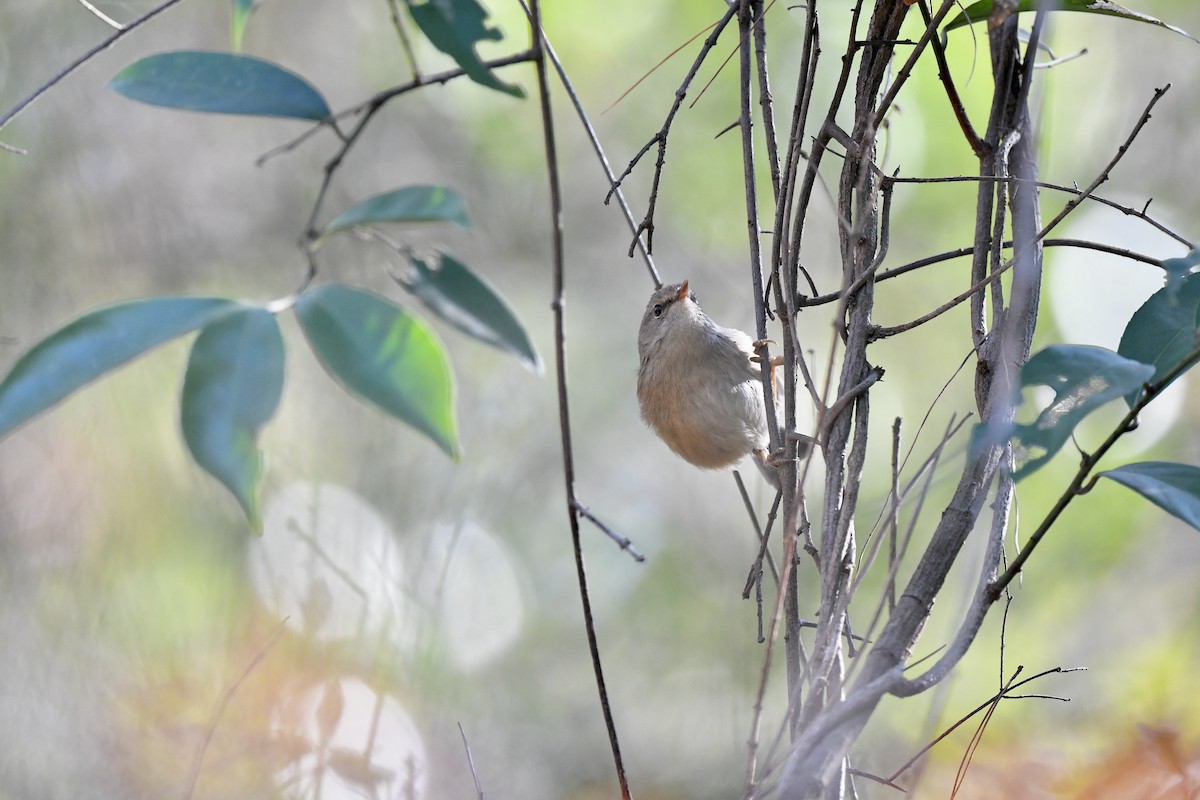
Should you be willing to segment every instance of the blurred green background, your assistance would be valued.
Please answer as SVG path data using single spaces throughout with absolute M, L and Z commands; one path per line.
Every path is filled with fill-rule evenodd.
M 473 791 L 459 723 L 488 797 L 606 798 L 617 794 L 585 644 L 564 506 L 554 381 L 439 326 L 455 366 L 463 460 L 452 464 L 426 439 L 344 394 L 319 367 L 287 313 L 288 378 L 280 413 L 266 431 L 265 535 L 254 538 L 233 499 L 189 460 L 178 431 L 178 397 L 187 344 L 175 343 L 98 382 L 0 444 L 0 799 L 184 797 L 195 774 L 194 797 L 361 797 L 468 797 Z M 630 237 L 563 93 L 554 95 L 565 190 L 569 368 L 579 499 L 649 556 L 640 566 L 589 527 L 585 546 L 608 683 L 636 797 L 739 797 L 762 647 L 756 643 L 755 606 L 740 596 L 756 543 L 732 478 L 681 463 L 639 422 L 635 397 L 636 328 L 652 285 L 641 263 L 625 257 Z M 152 51 L 229 48 L 229 2 L 183 3 L 93 60 L 0 133 L 29 155 L 0 154 L 0 371 L 43 336 L 93 307 L 167 292 L 271 300 L 294 290 L 306 268 L 298 242 L 335 140 L 326 132 L 259 167 L 256 158 L 304 131 L 298 122 L 197 115 L 138 105 L 103 88 L 118 69 Z M 1028 567 L 1009 611 L 1003 669 L 1088 668 L 1038 681 L 1031 691 L 1071 698 L 1003 703 L 992 719 L 960 797 L 1069 796 L 1101 765 L 1147 741 L 1143 726 L 1178 734 L 1182 753 L 1200 741 L 1200 535 L 1119 488 L 1103 484 L 1072 507 Z M 546 182 L 536 105 L 460 82 L 417 92 L 383 110 L 339 172 L 327 201 L 328 216 L 378 192 L 418 182 L 454 186 L 466 197 L 475 227 L 393 231 L 407 243 L 441 246 L 481 273 L 511 301 L 548 363 L 553 352 Z M 1151 211 L 1186 236 L 1196 238 L 1200 45 L 1160 28 L 1079 13 L 1053 16 L 1047 38 L 1056 55 L 1088 52 L 1041 74 L 1038 126 L 1044 179 L 1085 186 L 1111 157 L 1157 86 L 1175 84 L 1101 194 Z M 655 257 L 665 280 L 690 279 L 709 314 L 723 324 L 752 329 L 739 144 L 735 135 L 713 139 L 736 115 L 735 61 L 675 123 L 658 207 Z M 688 47 L 605 114 L 600 113 L 672 50 L 723 13 L 719 1 L 546 3 L 546 27 L 617 169 L 657 130 L 698 45 Z M 303 74 L 340 110 L 409 77 L 385 2 L 266 1 L 251 18 L 243 49 Z M 888 428 L 901 415 L 906 445 L 970 348 L 963 312 L 872 350 L 888 374 L 873 396 L 876 443 L 858 526 L 870 530 L 888 492 Z M 1087 251 L 1049 250 L 1039 341 L 1115 346 L 1129 314 L 1162 283 L 1157 270 Z M 885 775 L 1000 685 L 998 611 L 970 656 L 941 689 L 881 708 L 855 765 Z M 0 107 L 12 106 L 109 31 L 77 3 L 40 1 L 0 6 Z M 888 166 L 909 175 L 971 174 L 972 160 L 929 64 L 902 92 L 887 135 Z M 887 267 L 971 243 L 971 185 L 897 188 Z M 1182 381 L 1113 457 L 1200 462 L 1194 382 Z M 880 288 L 878 322 L 912 319 L 966 286 L 965 261 L 931 267 Z M 1055 235 L 1094 238 L 1161 258 L 1182 255 L 1180 245 L 1118 213 L 1085 205 Z M 351 282 L 409 302 L 388 276 L 394 255 L 348 236 L 321 250 L 321 279 Z M 802 35 L 803 12 L 780 5 L 768 12 L 775 93 L 783 129 Z M 953 70 L 978 128 L 984 127 L 990 84 L 986 41 L 957 30 L 949 40 Z M 943 595 L 916 655 L 934 652 L 957 626 L 983 547 L 977 535 Z M 824 292 L 838 285 L 837 234 L 827 199 L 816 201 L 803 260 Z M 1030 531 L 1070 478 L 1074 457 L 1065 454 L 1020 487 L 1019 520 Z M 915 441 L 912 466 L 932 451 L 949 419 L 972 408 L 969 373 L 952 382 Z M 946 797 L 973 725 L 935 748 L 919 796 Z M 917 528 L 916 549 L 932 529 L 966 444 L 952 441 Z M 849 14 L 834 2 L 822 10 L 826 101 Z M 508 37 L 484 53 L 501 56 L 528 43 L 519 5 L 493 0 L 489 8 Z M 800 320 L 816 368 L 824 371 L 832 327 L 820 308 Z M 1138 0 L 1137 9 L 1199 32 L 1200 5 Z M 625 185 L 639 216 L 649 187 L 653 155 Z M 784 694 L 778 678 L 768 691 L 767 742 L 777 729 Z M 140 0 L 96 4 L 124 21 L 153 7 Z M 728 32 L 700 74 L 705 82 L 734 45 Z M 761 515 L 771 496 L 752 469 L 745 475 Z M 804 610 L 815 611 L 814 572 L 804 564 Z M 417 54 L 425 71 L 450 66 L 426 45 Z M 879 584 L 868 580 L 858 617 L 869 617 Z M 503 72 L 533 92 L 532 67 Z M 1066 197 L 1046 192 L 1043 216 L 1056 214 Z M 1103 419 L 1080 433 L 1084 447 L 1104 434 Z

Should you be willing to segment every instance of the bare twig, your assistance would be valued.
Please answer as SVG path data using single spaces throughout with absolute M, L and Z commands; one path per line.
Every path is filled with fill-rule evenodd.
M 597 517 L 583 504 L 576 501 L 575 508 L 582 516 L 591 522 L 618 545 L 622 551 L 626 551 L 636 561 L 640 563 L 645 562 L 645 557 L 638 550 L 630 539 L 617 533 Z
M 1070 186 L 1039 180 L 1032 180 L 1017 176 L 956 176 L 910 177 L 889 176 L 887 180 L 892 183 L 924 184 L 929 183 L 982 182 L 1005 182 L 1010 184 L 1031 185 L 1065 193 L 1112 208 L 1127 216 L 1132 216 L 1140 219 L 1191 250 L 1196 244 L 1146 213 L 1152 200 L 1148 200 L 1143 208 L 1139 210 L 1096 194 L 1093 192 L 1084 197 L 1084 191 L 1077 186 Z
M 673 57 L 706 32 L 712 29 L 718 23 L 714 21 L 693 35 L 662 58 L 644 74 L 640 77 L 615 100 L 601 111 L 601 115 L 605 114 L 621 102 L 645 80 Z M 524 0 L 519 0 L 522 4 L 524 7 Z
M 739 29 L 741 36 L 739 71 L 740 122 L 742 150 L 744 197 L 746 211 L 752 296 L 754 301 L 757 339 L 761 344 L 761 359 L 760 382 L 762 387 L 770 450 L 775 453 L 781 449 L 781 441 L 776 413 L 774 371 L 771 361 L 766 325 L 766 315 L 763 288 L 763 273 L 751 107 L 752 67 L 751 49 L 746 44 L 756 20 L 759 4 L 748 0 L 740 0 Z
M 760 545 L 758 553 L 749 573 L 743 593 L 743 599 L 749 599 L 752 587 L 761 583 L 762 565 L 765 558 L 778 587 L 779 571 L 768 548 L 770 529 L 769 524 L 765 532 L 759 522 L 748 493 L 740 474 L 736 469 L 732 471 L 742 500 L 755 531 L 756 537 Z M 780 496 L 777 492 L 771 511 L 771 522 L 780 502 Z M 762 642 L 760 630 L 760 644 Z
M 922 757 L 959 727 L 964 724 L 977 714 L 993 706 L 1000 699 L 1017 699 L 1011 694 L 1017 689 L 1034 681 L 1053 674 L 1064 674 L 1081 671 L 1083 668 L 1070 668 L 1056 667 L 1038 673 L 1018 682 L 1011 681 L 997 693 L 960 718 L 919 751 L 898 769 L 888 776 L 888 780 L 894 781 L 918 763 Z
M 646 249 L 652 252 L 654 226 L 653 219 L 665 158 L 668 135 L 675 116 L 679 110 L 692 80 L 722 32 L 737 10 L 737 5 L 733 4 L 716 24 L 714 30 L 705 41 L 693 64 L 676 92 L 675 99 L 661 129 L 643 146 L 613 183 L 605 199 L 606 204 L 610 201 L 615 191 L 632 171 L 643 156 L 657 144 L 658 153 L 646 215 L 636 228 L 628 252 L 631 257 L 643 231 L 646 235 Z
M 409 81 L 381 91 L 362 102 L 333 114 L 327 119 L 318 122 L 296 138 L 276 147 L 256 159 L 256 165 L 261 166 L 268 160 L 293 150 L 323 128 L 328 127 L 346 144 L 350 136 L 342 133 L 336 126 L 337 121 L 361 115 L 365 115 L 354 130 L 360 134 L 368 118 L 372 117 L 391 100 L 415 90 L 436 85 L 442 85 L 467 74 L 461 67 L 417 77 Z M 490 70 L 534 60 L 532 50 L 525 50 L 511 55 L 484 62 L 483 66 Z
M 612 195 L 616 198 L 629 227 L 634 236 L 634 243 L 644 262 L 656 288 L 661 288 L 662 282 L 652 256 L 647 248 L 645 239 L 638 230 L 638 224 L 626 199 L 623 190 L 618 184 L 610 163 L 605 152 L 576 91 L 554 49 L 543 32 L 543 45 L 547 56 L 553 65 L 589 139 L 611 187 Z M 523 0 L 519 0 L 527 13 L 530 11 Z
M 779 204 L 780 194 L 781 168 L 773 108 L 773 100 L 771 92 L 767 62 L 767 49 L 765 15 L 774 4 L 775 0 L 756 17 L 754 24 L 754 35 L 756 62 L 756 71 L 758 79 L 760 109 L 764 127 L 764 134 L 775 202 Z
M 952 109 L 966 140 L 978 158 L 983 158 L 986 153 L 986 145 L 980 138 L 971 124 L 953 81 L 940 38 L 936 33 L 929 39 L 938 66 L 939 76 Z M 926 0 L 917 0 L 920 11 L 928 29 L 937 30 L 933 20 Z
M 58 73 L 31 94 L 20 101 L 0 118 L 0 130 L 7 126 L 10 121 L 36 100 L 94 57 L 108 49 L 122 38 L 162 13 L 179 4 L 183 0 L 166 0 L 166 1 L 121 27 L 110 36 L 88 50 L 65 67 Z M 15 149 L 7 146 L 4 148 L 11 152 Z
M 400 11 L 400 0 L 388 0 L 389 9 L 392 21 L 403 50 L 407 58 L 410 70 L 414 80 L 420 79 L 421 74 L 416 61 L 415 53 Z
M 565 332 L 565 269 L 561 187 L 559 177 L 556 138 L 551 109 L 548 77 L 541 25 L 540 0 L 531 0 L 531 48 L 535 63 L 550 197 L 553 288 L 552 310 L 554 315 L 556 379 L 567 515 L 575 560 L 586 633 L 602 712 L 607 731 L 623 800 L 632 800 L 605 682 L 592 610 L 584 561 L 579 521 L 579 503 L 575 493 L 575 472 L 569 410 Z
M 462 739 L 469 768 L 476 791 L 477 800 L 485 800 L 485 796 L 477 773 L 472 754 L 471 749 L 461 722 L 457 724 Z
M 201 770 L 205 754 L 214 734 L 220 718 L 237 690 L 268 653 L 282 635 L 289 617 L 285 617 L 277 625 L 267 640 L 247 665 L 237 679 L 227 686 L 215 703 L 205 730 L 205 735 L 193 758 L 188 780 L 188 784 L 183 796 L 187 800 L 193 797 L 195 789 Z

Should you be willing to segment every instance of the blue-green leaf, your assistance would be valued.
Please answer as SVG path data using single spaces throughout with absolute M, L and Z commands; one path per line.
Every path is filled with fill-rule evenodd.
M 1121 356 L 1107 349 L 1089 346 L 1059 345 L 1045 348 L 1030 358 L 1021 371 L 1021 388 L 1040 385 L 1049 386 L 1055 393 L 1055 399 L 1031 423 L 1014 426 L 1014 444 L 1025 463 L 1013 476 L 1019 480 L 1039 468 L 1057 453 L 1069 439 L 1076 426 L 1095 409 L 1136 389 L 1148 380 L 1154 367 Z
M 1176 287 L 1168 286 L 1155 293 L 1133 314 L 1122 336 L 1118 349 L 1122 356 L 1154 366 L 1152 376 L 1145 382 L 1156 382 L 1176 366 L 1197 347 L 1197 316 L 1200 311 L 1200 273 L 1184 276 Z M 1126 403 L 1132 407 L 1141 394 L 1140 385 L 1126 395 Z
M 518 97 L 524 97 L 524 91 L 518 86 L 502 82 L 480 60 L 475 50 L 476 44 L 481 41 L 497 41 L 503 38 L 499 29 L 487 27 L 488 12 L 475 0 L 430 0 L 422 3 L 406 0 L 409 11 L 419 28 L 437 49 L 453 58 L 472 80 L 484 86 Z
M 430 437 L 453 459 L 458 455 L 452 374 L 443 347 L 433 332 L 418 318 L 376 294 L 337 284 L 328 284 L 306 291 L 296 303 L 295 311 L 308 340 L 328 372 L 350 391 Z
M 1162 260 L 1162 267 L 1166 275 L 1165 287 L 1168 291 L 1169 297 L 1176 299 L 1186 279 L 1200 263 L 1200 248 L 1194 248 L 1186 256 Z
M 205 326 L 193 345 L 184 381 L 181 403 L 181 424 L 186 443 L 198 464 L 228 488 L 238 501 L 255 531 L 261 531 L 259 489 L 263 459 L 256 443 L 259 431 L 274 415 L 281 396 L 284 378 L 284 344 L 275 316 L 264 309 L 247 307 L 225 314 Z
M 328 118 L 331 112 L 324 98 L 303 78 L 272 63 L 248 56 L 211 51 L 177 51 L 161 53 L 144 58 L 122 69 L 109 83 L 110 88 L 130 98 L 150 104 L 193 111 L 320 120 Z
M 357 204 L 341 214 L 326 225 L 322 235 L 327 236 L 342 230 L 356 226 L 387 222 L 411 223 L 418 222 L 453 222 L 463 227 L 468 227 L 469 223 L 463 199 L 459 193 L 447 187 L 422 185 L 403 188 L 372 197 Z
M 1189 465 L 1165 462 L 1143 462 L 1123 466 L 1099 474 L 1125 486 L 1140 494 L 1151 502 L 1195 528 L 1200 529 L 1200 468 Z
M 1141 22 L 1168 29 L 1194 41 L 1200 42 L 1197 38 L 1180 28 L 1166 23 L 1154 17 L 1128 9 L 1110 0 L 1058 0 L 1046 7 L 1053 10 L 1073 11 L 1118 17 L 1129 20 Z M 993 0 L 982 0 L 968 7 L 944 27 L 945 31 L 987 20 L 993 10 Z M 1021 12 L 1036 11 L 1043 3 L 1039 0 L 1021 0 L 1014 11 Z
M 254 5 L 254 0 L 233 0 L 231 32 L 232 49 L 236 52 L 241 50 L 245 28 Z
M 542 363 L 526 331 L 504 299 L 489 285 L 459 261 L 443 253 L 438 253 L 436 260 L 425 260 L 410 252 L 406 253 L 412 270 L 400 280 L 402 286 L 413 294 L 434 314 L 472 337 L 517 357 L 524 365 L 536 374 L 541 374 Z
M 234 306 L 232 301 L 214 298 L 172 298 L 168 297 L 129 302 L 92 312 L 60 329 L 37 344 L 19 360 L 0 386 L 0 438 L 91 381 L 155 347 L 204 325 Z

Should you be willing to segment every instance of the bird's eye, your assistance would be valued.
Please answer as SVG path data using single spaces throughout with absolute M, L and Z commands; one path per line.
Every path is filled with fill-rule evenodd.
M 655 318 L 661 317 L 664 311 L 664 308 L 662 304 L 656 304 L 653 308 L 652 313 Z
M 698 296 L 693 292 L 689 292 L 689 298 L 692 302 L 698 306 L 700 306 Z

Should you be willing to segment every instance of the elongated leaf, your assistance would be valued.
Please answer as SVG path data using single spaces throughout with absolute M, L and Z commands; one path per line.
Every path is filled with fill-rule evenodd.
M 1153 366 L 1153 373 L 1147 382 L 1156 382 L 1172 369 L 1197 346 L 1197 315 L 1200 311 L 1200 273 L 1184 277 L 1177 287 L 1168 286 L 1155 293 L 1133 314 L 1122 336 L 1118 349 L 1122 356 Z M 1126 394 L 1125 400 L 1131 408 L 1141 394 L 1140 386 Z
M 239 502 L 255 531 L 261 531 L 259 489 L 263 460 L 256 444 L 259 431 L 274 415 L 280 400 L 284 379 L 284 345 L 275 316 L 262 308 L 244 308 L 225 314 L 205 326 L 193 345 L 184 381 L 181 403 L 181 422 L 185 441 L 198 464 L 228 488 Z
M 421 3 L 405 0 L 411 15 L 424 34 L 437 49 L 453 58 L 472 80 L 484 86 L 517 97 L 524 97 L 524 92 L 519 86 L 503 83 L 482 63 L 474 49 L 479 41 L 497 41 L 504 38 L 499 30 L 487 26 L 488 12 L 475 0 L 431 0 Z
M 1153 367 L 1121 356 L 1104 348 L 1087 346 L 1059 345 L 1046 348 L 1032 356 L 1021 371 L 1021 388 L 1045 384 L 1054 390 L 1055 398 L 1038 416 L 1034 422 L 1016 426 L 1014 432 L 1014 442 L 1026 460 L 1013 477 L 1019 480 L 1037 469 L 1056 454 L 1069 439 L 1076 426 L 1095 409 L 1134 390 L 1147 380 L 1153 372 Z
M 1111 16 L 1145 23 L 1168 29 L 1194 41 L 1200 42 L 1196 37 L 1182 29 L 1145 14 L 1131 10 L 1109 0 L 1057 0 L 1052 4 L 1048 4 L 1048 8 L 1055 10 L 1072 11 Z M 993 9 L 993 0 L 982 0 L 968 7 L 944 27 L 945 31 L 987 20 Z M 1020 0 L 1015 11 L 1027 12 L 1036 10 L 1041 3 L 1037 0 Z
M 454 416 L 452 374 L 443 348 L 433 332 L 416 317 L 378 295 L 339 284 L 329 284 L 304 292 L 294 308 L 309 342 L 329 373 L 339 380 L 345 388 L 430 437 L 452 458 L 457 458 L 456 426 Z
M 472 337 L 517 357 L 527 367 L 536 374 L 542 374 L 542 363 L 526 331 L 502 297 L 490 286 L 462 263 L 443 253 L 439 253 L 437 261 L 430 263 L 409 252 L 410 273 L 401 281 L 401 285 L 416 296 L 431 311 L 444 320 Z
M 232 49 L 236 52 L 241 50 L 245 28 L 254 5 L 254 0 L 233 0 L 231 30 Z
M 1123 466 L 1099 474 L 1125 486 L 1140 494 L 1151 502 L 1195 528 L 1200 529 L 1200 468 L 1189 465 L 1165 462 L 1143 462 Z
M 355 205 L 331 221 L 324 229 L 323 236 L 328 236 L 339 231 L 356 226 L 386 222 L 412 223 L 417 222 L 453 222 L 463 227 L 469 227 L 469 221 L 461 195 L 453 189 L 437 186 L 418 185 L 403 188 L 372 197 Z
M 216 298 L 172 298 L 168 297 L 129 302 L 92 312 L 60 329 L 40 342 L 21 358 L 0 386 L 0 438 L 91 381 L 155 347 L 204 325 L 235 305 L 230 301 Z
M 321 120 L 330 116 L 331 112 L 324 98 L 303 78 L 272 63 L 248 56 L 210 51 L 177 51 L 148 56 L 122 69 L 109 83 L 110 88 L 128 97 L 149 104 L 187 110 L 218 113 Z

